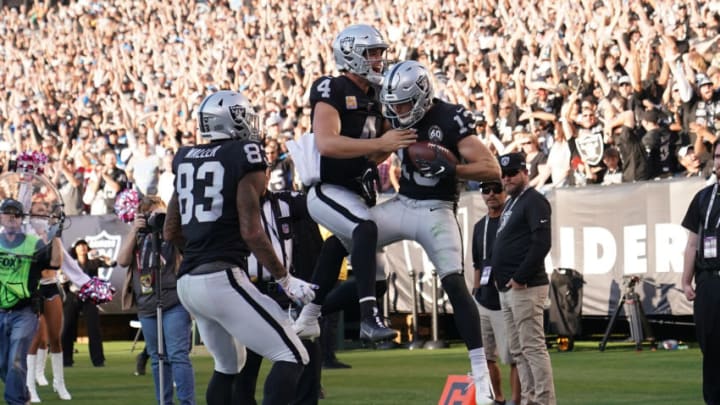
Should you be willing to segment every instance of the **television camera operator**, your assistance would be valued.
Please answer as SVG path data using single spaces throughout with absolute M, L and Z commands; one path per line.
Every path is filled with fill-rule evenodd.
M 194 374 L 189 357 L 191 333 L 191 318 L 188 312 L 180 303 L 176 289 L 176 271 L 181 259 L 179 250 L 172 244 L 161 239 L 166 207 L 165 203 L 157 196 L 146 196 L 140 202 L 129 233 L 125 237 L 118 255 L 118 265 L 127 266 L 126 278 L 122 296 L 122 308 L 126 310 L 136 305 L 147 349 L 150 356 L 155 387 L 155 395 L 158 403 L 173 404 L 173 381 L 177 387 L 177 397 L 180 403 L 186 405 L 195 404 Z M 158 344 L 161 336 L 164 344 L 161 351 Z M 158 321 L 161 325 L 162 335 L 158 335 Z M 163 367 L 159 367 L 161 354 L 163 358 Z

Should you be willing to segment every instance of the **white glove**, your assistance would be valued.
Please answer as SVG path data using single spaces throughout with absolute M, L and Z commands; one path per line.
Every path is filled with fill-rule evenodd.
M 295 277 L 288 273 L 285 277 L 276 280 L 288 297 L 292 300 L 303 305 L 310 303 L 315 298 L 315 294 L 314 290 L 318 289 L 317 285 L 304 281 Z

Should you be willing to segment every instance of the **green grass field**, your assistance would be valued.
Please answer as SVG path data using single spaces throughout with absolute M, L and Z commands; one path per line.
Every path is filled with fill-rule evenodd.
M 701 404 L 701 352 L 695 347 L 685 350 L 667 351 L 663 350 L 635 352 L 627 345 L 611 343 L 605 352 L 597 351 L 597 342 L 577 342 L 575 351 L 562 353 L 551 349 L 558 403 L 562 405 L 660 404 L 679 405 Z M 337 353 L 340 359 L 352 365 L 352 369 L 323 371 L 323 380 L 326 396 L 320 405 L 377 404 L 437 404 L 448 374 L 466 374 L 469 370 L 469 363 L 463 345 L 453 344 L 451 348 L 431 351 L 398 349 L 377 351 L 359 349 Z M 105 344 L 106 368 L 95 368 L 90 365 L 86 345 L 78 345 L 75 367 L 65 369 L 67 385 L 74 398 L 71 403 L 81 405 L 142 405 L 154 403 L 152 376 L 133 376 L 135 353 L 130 353 L 131 342 L 111 342 Z M 212 368 L 212 359 L 199 350 L 191 357 L 195 368 L 198 405 L 204 403 L 204 393 Z M 39 387 L 39 393 L 43 404 L 68 404 L 59 400 L 50 387 Z M 507 376 L 507 368 L 503 365 L 503 376 Z M 46 377 L 51 377 L 49 364 Z M 263 366 L 263 377 L 268 370 Z

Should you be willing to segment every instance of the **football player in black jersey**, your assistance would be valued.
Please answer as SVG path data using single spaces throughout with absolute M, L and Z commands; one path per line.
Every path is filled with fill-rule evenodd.
M 479 181 L 500 181 L 500 168 L 494 156 L 475 134 L 474 114 L 461 106 L 435 99 L 429 71 L 416 61 L 405 61 L 395 65 L 385 74 L 380 95 L 384 115 L 395 128 L 414 128 L 420 141 L 429 141 L 450 150 L 462 162 L 456 165 L 437 152 L 435 159 L 422 162 L 416 168 L 405 148 L 400 150 L 401 168 L 400 189 L 396 196 L 374 207 L 371 211 L 374 220 L 381 225 L 378 229 L 378 242 L 380 247 L 401 240 L 414 240 L 422 246 L 434 266 L 454 309 L 455 324 L 469 351 L 472 372 L 475 383 L 477 404 L 494 404 L 481 333 L 479 312 L 463 276 L 463 248 L 460 230 L 455 214 L 459 192 L 458 178 Z
M 298 379 L 308 359 L 307 351 L 294 331 L 288 317 L 273 299 L 259 292 L 244 271 L 248 254 L 252 252 L 291 299 L 306 303 L 314 298 L 313 286 L 289 274 L 276 254 L 261 224 L 259 202 L 265 186 L 266 159 L 259 141 L 258 118 L 246 97 L 236 92 L 220 91 L 205 98 L 198 111 L 199 130 L 203 138 L 210 140 L 208 144 L 181 148 L 173 160 L 173 171 L 176 177 L 174 192 L 168 208 L 164 231 L 165 239 L 174 243 L 183 251 L 183 259 L 178 272 L 177 290 L 181 302 L 196 320 L 200 334 L 214 360 L 214 373 L 209 382 L 206 396 L 207 404 L 231 404 L 232 381 L 243 365 L 244 349 L 238 349 L 235 341 L 274 362 L 265 384 L 264 404 L 287 404 L 293 399 Z
M 370 218 L 369 209 L 375 202 L 374 180 L 377 172 L 375 159 L 406 146 L 414 142 L 416 135 L 412 129 L 390 129 L 383 120 L 376 97 L 376 87 L 381 81 L 385 63 L 383 57 L 388 46 L 378 30 L 368 25 L 351 25 L 339 33 L 332 46 L 334 58 L 341 75 L 336 77 L 320 77 L 311 86 L 310 100 L 312 108 L 312 128 L 321 157 L 319 182 L 308 191 L 308 209 L 314 220 L 332 232 L 334 236 L 325 241 L 313 280 L 320 287 L 314 302 L 304 307 L 295 324 L 295 329 L 302 338 L 318 337 L 320 330 L 317 320 L 323 301 L 336 282 L 342 260 L 350 252 L 352 267 L 356 278 L 361 314 L 360 339 L 374 341 L 393 338 L 397 332 L 388 328 L 378 312 L 375 293 L 375 283 L 377 226 Z

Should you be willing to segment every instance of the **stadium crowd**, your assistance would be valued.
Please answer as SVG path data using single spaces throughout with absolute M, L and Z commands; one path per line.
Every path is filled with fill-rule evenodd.
M 180 146 L 197 142 L 195 114 L 203 97 L 218 89 L 242 90 L 260 112 L 267 139 L 273 139 L 279 160 L 288 159 L 284 142 L 307 132 L 310 127 L 308 93 L 311 82 L 322 74 L 333 74 L 332 39 L 344 26 L 362 21 L 379 27 L 391 45 L 391 59 L 416 59 L 433 70 L 438 97 L 474 110 L 478 134 L 497 154 L 525 151 L 535 187 L 542 188 L 636 181 L 676 176 L 711 175 L 710 146 L 720 128 L 720 2 L 687 0 L 566 0 L 552 1 L 464 0 L 450 3 L 437 0 L 278 1 L 93 1 L 44 2 L 26 7 L 0 9 L 0 64 L 5 67 L 0 71 L 0 159 L 3 166 L 20 150 L 42 150 L 52 158 L 47 173 L 58 183 L 70 215 L 111 213 L 114 196 L 128 184 L 145 194 L 158 194 L 167 200 L 172 190 L 171 157 Z

